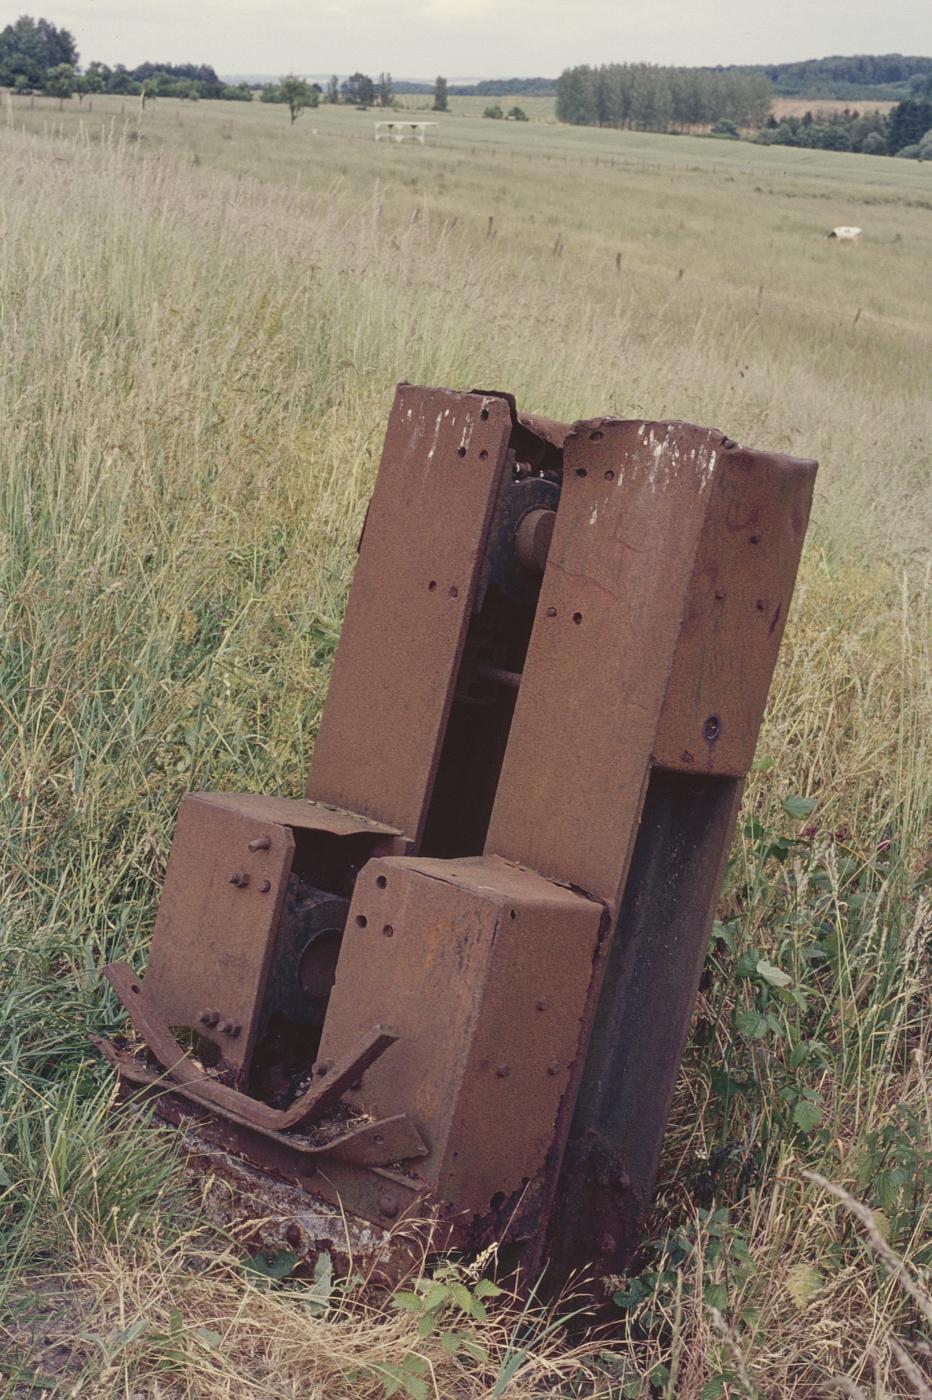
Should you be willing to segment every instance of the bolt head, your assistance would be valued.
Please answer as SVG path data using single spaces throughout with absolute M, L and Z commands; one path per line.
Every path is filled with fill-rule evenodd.
M 399 1212 L 398 1204 L 394 1197 L 386 1194 L 379 1198 L 379 1209 L 381 1214 L 388 1218 L 395 1218 Z
M 558 1075 L 561 1067 L 559 1061 L 552 1061 L 547 1068 L 547 1072 L 549 1076 L 554 1077 Z
M 270 891 L 271 887 L 271 881 L 263 879 L 258 884 L 257 889 L 262 893 L 266 893 Z
M 510 1067 L 506 1064 L 500 1064 L 496 1070 L 496 1076 L 503 1079 L 508 1077 L 510 1073 Z

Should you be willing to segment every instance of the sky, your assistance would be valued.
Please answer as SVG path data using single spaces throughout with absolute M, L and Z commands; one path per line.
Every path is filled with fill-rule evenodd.
M 303 0 L 35 0 L 0 0 L 0 25 L 24 12 L 42 15 L 75 34 L 83 65 L 93 59 L 132 66 L 143 61 L 208 62 L 221 74 L 337 73 L 390 71 L 396 78 L 555 76 L 567 65 L 619 61 L 694 64 L 779 62 L 836 54 L 900 52 L 925 55 L 932 51 L 932 0 L 739 0 Z

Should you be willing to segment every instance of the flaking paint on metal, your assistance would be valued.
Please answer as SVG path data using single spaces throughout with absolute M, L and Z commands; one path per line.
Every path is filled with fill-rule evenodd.
M 403 831 L 417 845 L 426 817 L 494 501 L 512 429 L 509 404 L 499 398 L 401 386 L 396 396 L 320 732 L 308 780 L 307 795 L 370 815 Z

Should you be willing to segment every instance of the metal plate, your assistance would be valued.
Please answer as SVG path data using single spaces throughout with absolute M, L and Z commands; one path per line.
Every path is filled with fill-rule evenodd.
M 248 1065 L 259 1020 L 274 935 L 277 927 L 294 849 L 294 838 L 287 826 L 245 815 L 235 807 L 190 794 L 182 802 L 168 863 L 145 980 L 146 996 L 171 1026 L 190 1026 L 218 1046 L 225 1062 L 235 1070 Z M 200 1024 L 199 1012 L 210 1007 L 241 1028 L 235 1037 Z M 269 844 L 251 852 L 249 844 L 258 841 Z M 238 876 L 246 876 L 246 884 L 231 883 Z
M 513 1203 L 526 1184 L 539 1178 L 553 1146 L 559 1109 L 577 1053 L 581 1022 L 603 908 L 534 874 L 481 856 L 454 862 L 411 858 L 372 860 L 358 878 L 321 1047 L 322 1059 L 336 1059 L 378 1007 L 390 1006 L 399 1041 L 366 1074 L 353 1102 L 379 1118 L 392 1115 L 401 1102 L 430 1145 L 430 1155 L 409 1165 L 413 1174 L 433 1187 L 445 1209 L 488 1218 L 506 1199 Z
M 400 829 L 416 844 L 423 828 L 494 501 L 512 427 L 510 405 L 500 397 L 403 386 L 397 389 L 326 705 L 306 787 L 308 796 L 368 815 Z
M 344 810 L 332 804 L 314 801 L 307 798 L 297 800 L 258 794 L 243 794 L 204 792 L 192 794 L 199 801 L 212 807 L 234 812 L 260 822 L 271 822 L 296 828 L 328 833 L 337 836 L 367 835 L 393 837 L 401 837 L 401 832 L 397 829 L 354 812 Z
M 748 450 L 726 443 L 719 453 L 713 489 L 698 549 L 684 615 L 654 747 L 654 762 L 669 768 L 741 776 L 749 770 L 784 629 L 809 516 L 817 464 Z

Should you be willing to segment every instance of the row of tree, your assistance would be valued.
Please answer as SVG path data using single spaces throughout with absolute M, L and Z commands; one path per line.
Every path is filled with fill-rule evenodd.
M 862 98 L 869 95 L 880 96 L 887 91 L 892 98 L 920 96 L 923 85 L 932 73 L 932 57 L 910 56 L 893 53 L 884 55 L 835 56 L 782 64 L 745 66 L 722 70 L 762 74 L 771 81 L 778 95 L 829 97 L 835 95 L 847 99 L 859 94 Z
M 586 65 L 565 69 L 557 83 L 556 115 L 562 121 L 574 124 L 620 127 L 653 131 L 689 130 L 725 119 L 739 126 L 760 126 L 765 121 L 770 108 L 772 93 L 769 81 L 764 76 L 642 64 L 608 64 L 596 68 Z
M 763 144 L 773 144 L 882 155 L 912 156 L 921 159 L 932 159 L 932 100 L 910 100 L 899 103 L 887 114 L 876 112 L 861 114 L 855 110 L 829 115 L 806 113 L 801 116 L 789 116 L 781 119 L 771 118 L 756 139 Z
M 42 91 L 60 97 L 101 93 L 124 95 L 170 96 L 198 99 L 250 100 L 249 86 L 224 84 L 210 64 L 143 63 L 131 69 L 119 63 L 113 67 L 98 61 L 91 62 L 83 73 L 78 70 L 79 55 L 74 37 L 65 29 L 59 29 L 47 20 L 23 16 L 0 31 L 0 84 L 19 92 Z

